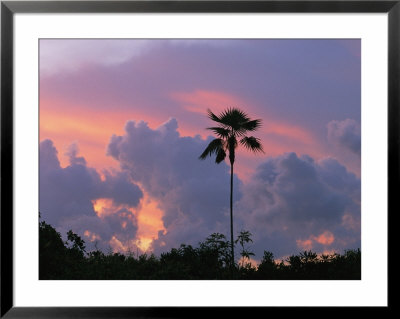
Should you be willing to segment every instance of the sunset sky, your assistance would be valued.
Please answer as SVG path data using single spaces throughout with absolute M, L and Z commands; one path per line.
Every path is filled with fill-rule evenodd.
M 281 258 L 306 250 L 325 253 L 361 247 L 361 185 L 360 180 L 361 138 L 360 134 L 361 102 L 361 40 L 147 40 L 129 39 L 99 40 L 41 39 L 40 49 L 40 210 L 42 218 L 64 235 L 70 228 L 82 237 L 90 250 L 96 247 L 104 250 L 160 253 L 178 247 L 182 243 L 196 245 L 214 232 L 224 233 L 229 239 L 229 162 L 215 164 L 214 159 L 197 160 L 213 136 L 206 128 L 214 125 L 205 112 L 209 108 L 217 114 L 229 107 L 238 107 L 254 119 L 262 119 L 262 128 L 252 134 L 261 139 L 266 154 L 256 155 L 240 149 L 236 157 L 234 187 L 234 233 L 248 229 L 253 235 L 252 249 L 258 262 L 266 249 Z

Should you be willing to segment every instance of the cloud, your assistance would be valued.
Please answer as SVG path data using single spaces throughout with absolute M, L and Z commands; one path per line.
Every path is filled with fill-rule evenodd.
M 236 178 L 235 183 L 234 229 L 236 235 L 240 229 L 249 229 L 254 235 L 254 245 L 257 255 L 262 256 L 263 249 L 270 249 L 280 256 L 291 254 L 303 247 L 309 247 L 321 252 L 328 248 L 338 250 L 360 245 L 360 180 L 335 159 L 329 158 L 317 161 L 306 155 L 300 157 L 293 153 L 287 153 L 280 156 L 269 158 L 257 168 L 255 175 L 245 184 Z M 155 251 L 159 251 L 185 243 L 195 244 L 216 230 L 229 235 L 228 203 L 229 189 L 228 180 L 229 176 L 228 167 L 224 162 L 220 167 L 211 161 L 201 162 L 197 160 L 198 155 L 208 142 L 198 137 L 181 137 L 177 131 L 177 120 L 171 119 L 156 129 L 150 129 L 145 122 L 128 122 L 123 136 L 112 136 L 108 148 L 108 154 L 120 162 L 121 168 L 129 170 L 134 181 L 139 183 L 159 204 L 160 209 L 164 212 L 163 221 L 167 232 L 159 232 L 159 238 L 154 244 Z
M 122 63 L 132 58 L 140 55 L 146 52 L 151 45 L 151 42 L 147 40 L 140 40 L 130 41 L 126 39 L 102 39 L 101 41 L 94 39 L 42 39 L 40 42 L 40 68 L 41 74 L 45 76 L 52 75 L 63 72 L 76 72 L 84 65 L 89 63 L 107 66 L 110 66 Z
M 113 133 L 122 134 L 120 130 L 127 119 L 144 120 L 154 129 L 169 117 L 178 119 L 180 134 L 192 136 L 199 133 L 205 137 L 208 118 L 198 113 L 209 107 L 214 111 L 229 106 L 237 106 L 246 109 L 252 116 L 263 119 L 264 126 L 257 132 L 274 156 L 287 151 L 294 151 L 318 157 L 326 150 L 326 127 L 320 123 L 327 123 L 335 118 L 360 118 L 360 63 L 339 40 L 287 40 L 277 39 L 261 40 L 257 39 L 237 40 L 147 40 L 44 40 L 41 50 L 41 66 L 54 63 L 56 72 L 40 78 L 41 109 L 46 107 L 41 115 L 41 133 L 61 145 L 66 135 L 78 140 L 87 160 L 97 167 L 110 164 L 98 156 L 87 154 L 105 150 L 104 142 Z M 67 67 L 69 63 L 80 65 L 72 72 L 60 71 L 63 66 Z M 359 46 L 360 40 L 346 40 L 346 44 Z M 343 161 L 340 148 L 334 155 Z M 353 165 L 353 171 L 359 171 L 359 165 Z M 349 168 L 353 159 L 349 159 L 346 164 Z M 121 61 L 111 65 L 108 60 Z M 62 121 L 57 120 L 62 113 Z M 95 150 L 93 140 L 98 146 Z
M 88 167 L 84 158 L 76 156 L 79 151 L 76 144 L 72 144 L 67 151 L 70 163 L 64 168 L 60 166 L 57 151 L 51 140 L 45 140 L 40 143 L 40 174 L 39 209 L 41 213 L 42 219 L 54 226 L 63 233 L 71 229 L 83 237 L 87 234 L 92 234 L 88 238 L 99 238 L 103 247 L 107 246 L 113 235 L 120 240 L 134 239 L 137 231 L 137 221 L 131 209 L 138 205 L 143 193 L 137 185 L 131 182 L 126 172 L 105 172 L 104 181 L 95 169 Z M 112 204 L 110 213 L 105 216 L 99 216 L 94 207 L 93 202 L 100 198 L 108 198 Z
M 85 240 L 92 245 L 96 242 L 104 250 L 110 247 L 124 251 L 129 247 L 134 248 L 137 240 L 138 223 L 135 208 L 139 207 L 144 191 L 161 212 L 164 229 L 159 231 L 158 236 L 152 243 L 152 250 L 157 254 L 184 243 L 196 245 L 213 232 L 221 232 L 229 238 L 229 166 L 224 162 L 218 165 L 210 158 L 205 161 L 198 160 L 198 156 L 210 141 L 211 137 L 205 140 L 199 136 L 183 137 L 179 135 L 177 121 L 172 118 L 154 130 L 144 122 L 127 122 L 123 136 L 112 135 L 108 147 L 108 154 L 120 163 L 121 171 L 106 171 L 102 177 L 79 156 L 76 144 L 69 148 L 70 165 L 64 168 L 60 167 L 56 149 L 50 139 L 40 143 L 40 209 L 45 220 L 56 225 L 58 230 L 66 232 L 69 228 L 83 235 Z M 244 184 L 234 175 L 234 231 L 236 235 L 240 229 L 249 230 L 253 235 L 253 249 L 257 256 L 262 256 L 264 250 L 271 250 L 277 257 L 286 256 L 307 249 L 319 252 L 340 250 L 360 247 L 360 180 L 335 159 L 329 158 L 317 161 L 307 155 L 299 156 L 295 153 L 286 153 L 280 156 L 267 158 L 256 170 L 255 174 Z M 141 210 L 140 214 L 145 218 L 146 210 Z
M 300 157 L 293 153 L 287 153 L 280 156 L 269 158 L 257 168 L 256 172 L 249 182 L 243 183 L 235 176 L 234 231 L 236 235 L 240 229 L 250 230 L 254 236 L 254 249 L 257 256 L 262 256 L 264 249 L 273 251 L 278 257 L 294 253 L 303 248 L 312 248 L 321 253 L 327 249 L 340 250 L 354 246 L 359 248 L 360 240 L 360 180 L 335 159 L 327 158 L 317 162 L 309 156 L 304 155 Z M 112 135 L 108 148 L 108 154 L 118 161 L 123 170 L 128 170 L 133 180 L 141 185 L 146 193 L 158 203 L 158 207 L 163 211 L 163 220 L 165 231 L 160 231 L 157 239 L 153 244 L 154 251 L 158 253 L 183 243 L 195 245 L 216 230 L 229 236 L 229 167 L 225 162 L 218 166 L 211 160 L 203 162 L 198 160 L 198 156 L 211 139 L 204 140 L 199 137 L 181 137 L 177 131 L 178 125 L 176 119 L 171 119 L 156 129 L 152 129 L 144 122 L 129 121 L 125 127 L 125 134 L 121 136 Z
M 89 216 L 95 214 L 92 206 L 90 200 L 97 197 L 100 190 L 101 180 L 99 175 L 95 170 L 88 167 L 81 160 L 76 158 L 74 152 L 70 149 L 70 165 L 64 168 L 60 167 L 57 155 L 57 151 L 51 140 L 46 140 L 40 143 L 40 208 L 42 216 L 49 222 L 54 224 L 72 216 L 86 215 Z
M 333 143 L 358 155 L 361 155 L 361 133 L 359 124 L 355 120 L 351 119 L 344 119 L 346 120 L 340 121 L 333 120 L 327 124 L 328 134 L 328 140 Z
M 82 157 L 77 157 L 77 155 L 79 152 L 78 146 L 75 142 L 68 147 L 67 153 L 66 151 L 66 156 L 68 156 L 70 164 L 73 165 L 81 165 L 86 166 L 86 160 Z
M 332 249 L 340 250 L 360 247 L 360 180 L 337 161 L 329 158 L 317 162 L 309 156 L 298 156 L 294 153 L 287 153 L 278 157 L 270 158 L 257 168 L 253 181 L 243 186 L 242 191 L 243 196 L 236 208 L 241 227 L 248 229 L 255 235 L 255 245 L 256 255 L 262 256 L 262 249 L 270 250 L 279 256 L 291 254 L 298 250 L 311 249 L 321 252 L 328 247 Z
M 120 205 L 128 205 L 132 207 L 136 207 L 143 195 L 141 190 L 137 185 L 133 183 L 126 172 L 116 171 L 112 172 L 106 171 L 104 173 L 105 179 L 102 185 L 101 193 L 103 197 L 112 198 L 115 204 Z
M 125 127 L 125 132 L 123 136 L 112 135 L 108 148 L 108 154 L 118 161 L 123 170 L 128 170 L 132 179 L 143 187 L 144 191 L 157 202 L 159 207 L 164 213 L 162 218 L 166 231 L 159 233 L 159 239 L 152 244 L 156 252 L 165 249 L 178 246 L 182 243 L 195 245 L 212 233 L 218 231 L 227 233 L 229 225 L 229 166 L 224 162 L 218 165 L 211 158 L 201 162 L 198 158 L 212 138 L 204 140 L 200 136 L 190 137 L 183 137 L 178 134 L 178 122 L 172 118 L 156 129 L 152 129 L 143 121 L 135 122 L 130 120 Z M 235 175 L 234 181 L 236 201 L 240 199 L 239 188 L 241 183 Z
M 243 100 L 259 105 L 259 109 L 267 111 L 276 118 L 283 118 L 302 127 L 309 127 L 312 131 L 338 114 L 355 119 L 360 113 L 360 89 L 360 61 L 355 59 L 338 40 L 284 40 L 280 39 L 260 40 L 255 39 L 241 40 L 173 40 L 130 40 L 40 40 L 41 67 L 51 70 L 58 70 L 50 76 L 41 77 L 41 98 L 50 98 L 67 100 L 76 105 L 89 105 L 97 110 L 111 108 L 128 110 L 134 107 L 140 108 L 144 106 L 157 110 L 157 114 L 173 116 L 179 120 L 176 104 L 166 99 L 174 92 L 215 91 L 240 96 Z M 60 68 L 68 67 L 70 63 L 79 65 L 75 72 L 61 72 Z M 108 59 L 120 62 L 111 65 L 107 63 Z M 349 39 L 348 43 L 361 41 Z M 197 103 L 191 107 L 197 108 Z
M 212 41 L 204 39 L 190 40 L 159 40 L 137 39 L 40 39 L 40 54 L 41 60 L 40 66 L 42 75 L 48 76 L 63 72 L 78 72 L 83 65 L 88 64 L 94 64 L 108 66 L 118 65 L 127 61 L 133 58 L 137 58 L 146 53 L 152 48 L 156 48 L 163 44 L 181 47 L 203 46 L 210 47 L 227 47 L 233 44 L 231 41 Z
M 315 246 L 316 245 L 321 244 L 318 246 L 322 245 L 321 249 L 322 249 L 331 245 L 335 240 L 335 236 L 329 231 L 325 231 L 318 236 L 310 235 L 308 239 L 302 240 L 300 239 L 295 241 L 300 250 L 312 250 Z

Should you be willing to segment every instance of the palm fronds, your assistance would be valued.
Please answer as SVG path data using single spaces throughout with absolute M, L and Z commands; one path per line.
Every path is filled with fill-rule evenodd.
M 264 153 L 264 151 L 259 139 L 255 137 L 251 136 L 250 137 L 244 136 L 240 141 L 241 145 L 242 145 L 249 150 L 255 152 L 255 153 L 259 152 Z
M 252 136 L 246 136 L 247 132 L 251 132 L 256 130 L 261 127 L 262 120 L 260 119 L 251 120 L 247 113 L 237 108 L 231 107 L 218 114 L 213 113 L 210 109 L 207 110 L 207 114 L 210 119 L 219 124 L 220 125 L 207 128 L 215 133 L 218 138 L 212 141 L 207 147 L 204 152 L 200 155 L 200 159 L 204 159 L 208 156 L 215 154 L 217 163 L 222 162 L 226 157 L 227 153 L 229 153 L 229 158 L 232 165 L 235 158 L 235 150 L 238 146 L 238 142 L 236 138 L 240 138 L 240 144 L 249 150 L 256 153 L 258 152 L 263 153 L 263 149 L 259 139 Z
M 218 137 L 210 142 L 204 151 L 199 157 L 199 159 L 203 160 L 207 158 L 208 156 L 212 156 L 214 154 L 218 154 L 219 151 L 224 149 L 224 141 Z
M 223 127 L 210 127 L 206 129 L 212 130 L 215 134 L 221 138 L 227 138 L 229 135 L 231 131 L 230 130 Z

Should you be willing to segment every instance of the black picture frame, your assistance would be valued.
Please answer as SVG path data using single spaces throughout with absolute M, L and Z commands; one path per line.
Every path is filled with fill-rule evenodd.
M 388 13 L 388 130 L 388 219 L 395 213 L 399 186 L 399 149 L 400 139 L 398 123 L 400 119 L 400 0 L 392 1 L 369 0 L 349 1 L 285 1 L 277 0 L 275 1 L 1 1 L 1 282 L 1 317 L 14 318 L 113 318 L 151 317 L 158 318 L 190 317 L 208 312 L 216 316 L 226 316 L 228 310 L 224 307 L 213 308 L 169 307 L 155 308 L 135 307 L 110 308 L 106 307 L 61 307 L 57 308 L 35 307 L 27 308 L 14 306 L 13 299 L 13 135 L 13 21 L 15 13 L 82 13 L 155 12 L 176 13 L 203 12 L 207 13 L 222 12 L 258 12 L 281 13 L 303 12 L 316 13 Z M 291 307 L 290 311 L 295 311 L 297 315 L 310 311 L 304 307 Z M 234 309 L 235 315 L 249 315 L 249 309 L 245 308 Z M 390 251 L 390 237 L 393 233 L 389 228 L 395 226 L 388 221 L 388 246 Z M 389 293 L 388 306 L 379 309 L 387 310 L 391 307 L 391 296 Z M 388 287 L 390 282 L 388 277 Z

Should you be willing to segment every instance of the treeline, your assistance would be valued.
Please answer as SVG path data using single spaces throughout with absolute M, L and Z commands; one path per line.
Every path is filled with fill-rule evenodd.
M 60 234 L 50 225 L 43 221 L 39 221 L 39 279 L 44 280 L 170 280 L 211 280 L 215 279 L 266 280 L 354 280 L 361 279 L 361 250 L 349 250 L 342 254 L 318 255 L 310 250 L 288 257 L 285 261 L 275 262 L 272 252 L 264 251 L 264 255 L 257 268 L 250 263 L 250 257 L 255 255 L 245 246 L 252 242 L 250 232 L 242 231 L 235 242 L 240 251 L 241 259 L 237 264 L 231 265 L 229 242 L 224 235 L 217 233 L 212 234 L 196 247 L 182 244 L 178 249 L 174 248 L 158 257 L 152 254 L 143 254 L 138 256 L 110 252 L 106 254 L 99 250 L 89 252 L 85 252 L 85 242 L 77 235 L 70 230 L 67 234 L 67 241 L 63 242 Z

